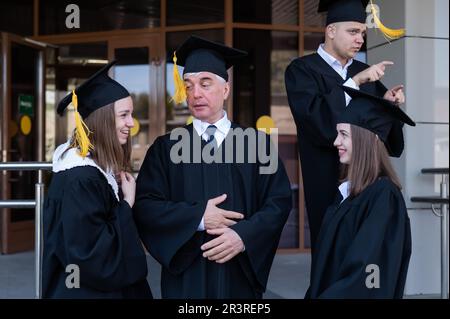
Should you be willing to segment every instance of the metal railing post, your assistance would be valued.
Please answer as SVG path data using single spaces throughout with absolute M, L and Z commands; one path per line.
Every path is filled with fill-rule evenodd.
M 42 182 L 42 172 L 40 169 L 38 172 L 38 182 L 35 186 L 35 200 L 36 204 L 35 209 L 35 277 L 35 298 L 40 299 L 42 295 L 42 259 L 41 261 L 42 253 L 42 240 L 43 240 L 41 231 L 42 229 L 42 216 L 44 201 L 44 190 L 45 186 Z
M 35 298 L 42 298 L 42 264 L 43 236 L 42 231 L 43 223 L 43 219 L 42 215 L 44 202 L 44 194 L 45 186 L 43 182 L 43 170 L 52 170 L 52 163 L 44 162 L 2 162 L 0 165 L 0 171 L 4 170 L 19 171 L 38 171 L 38 180 L 35 186 L 35 200 L 0 200 L 0 208 L 35 208 Z
M 442 204 L 441 207 L 441 299 L 448 299 L 449 277 L 448 270 L 448 243 L 447 239 L 448 233 L 448 204 Z M 447 175 L 442 175 L 442 180 L 440 190 L 440 194 L 441 198 L 448 198 L 447 189 Z

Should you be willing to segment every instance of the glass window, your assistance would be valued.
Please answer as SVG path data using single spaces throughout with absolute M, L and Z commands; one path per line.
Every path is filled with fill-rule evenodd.
M 300 226 L 300 217 L 301 215 L 299 211 L 300 196 L 299 189 L 299 171 L 300 167 L 298 157 L 297 135 L 278 135 L 278 149 L 279 155 L 282 160 L 291 184 L 292 196 L 292 208 L 282 232 L 278 248 L 284 248 L 289 249 L 296 248 L 300 248 L 300 236 L 299 232 Z M 309 230 L 305 227 L 302 233 L 308 235 L 304 237 L 309 237 Z
M 223 29 L 214 29 L 212 30 L 203 30 L 195 31 L 175 32 L 167 33 L 166 44 L 167 60 L 166 67 L 166 131 L 170 131 L 177 127 L 185 125 L 188 118 L 189 118 L 190 114 L 186 103 L 176 105 L 171 99 L 174 93 L 173 70 L 174 65 L 172 61 L 172 56 L 175 49 L 191 35 L 196 35 L 215 42 L 224 43 L 224 33 Z M 183 71 L 182 67 L 178 66 L 178 69 L 181 75 Z
M 88 32 L 127 29 L 158 27 L 160 24 L 160 0 L 121 1 L 95 0 L 97 1 L 81 0 L 75 1 L 59 0 L 39 0 L 40 15 L 39 20 L 39 30 L 40 34 L 59 34 L 81 32 Z M 75 12 L 71 10 L 66 14 L 66 7 L 72 3 L 76 4 L 79 9 L 79 17 L 80 23 L 79 28 L 68 28 L 66 25 L 66 19 Z
M 273 45 L 271 53 L 271 109 L 270 113 L 276 125 L 279 130 L 279 134 L 285 134 L 296 135 L 296 130 L 294 121 L 289 107 L 285 85 L 284 77 L 285 71 L 290 62 L 298 56 L 298 34 L 295 32 L 284 32 L 272 31 L 272 37 Z
M 317 27 L 325 27 L 326 21 L 326 13 L 319 13 L 317 12 L 318 8 L 319 0 L 303 0 L 304 2 L 304 25 L 306 26 Z
M 281 127 L 283 134 L 295 134 L 295 127 L 291 126 L 290 114 L 284 82 L 284 72 L 290 61 L 298 56 L 298 34 L 294 32 L 289 32 L 258 30 L 248 30 L 236 29 L 234 33 L 234 47 L 248 52 L 248 56 L 234 68 L 234 99 L 233 103 L 234 117 L 240 125 L 254 127 L 257 119 L 263 115 L 271 115 L 280 116 L 284 113 L 286 118 L 281 121 L 285 123 Z
M 37 106 L 39 105 L 38 96 L 38 59 L 39 51 L 26 45 L 17 43 L 11 42 L 11 77 L 9 114 L 10 118 L 9 146 L 8 150 L 10 154 L 8 160 L 12 162 L 31 161 L 35 161 L 37 152 L 38 140 Z M 15 200 L 20 199 L 29 199 L 34 197 L 34 185 L 37 176 L 36 172 L 28 171 L 14 171 L 10 173 L 8 181 L 10 183 L 11 199 Z M 15 222 L 34 219 L 34 212 L 26 209 L 18 209 L 11 216 L 11 222 Z M 28 130 L 21 124 L 24 119 L 28 119 L 29 126 Z
M 3 31 L 21 35 L 25 36 L 29 36 L 33 35 L 33 0 L 18 0 L 14 1 L 0 1 L 0 30 Z
M 57 50 L 56 48 L 49 47 L 46 49 L 45 88 L 45 104 L 46 102 L 45 111 L 45 161 L 51 161 L 52 159 L 53 153 L 55 149 L 55 137 L 56 129 L 55 125 L 56 117 L 56 99 L 55 73 Z
M 268 115 L 272 117 L 278 130 L 278 146 L 280 156 L 287 170 L 293 192 L 293 207 L 290 216 L 281 236 L 279 248 L 299 248 L 299 171 L 296 130 L 294 121 L 289 108 L 284 81 L 284 73 L 289 63 L 298 56 L 298 32 L 269 31 L 265 30 L 246 30 L 238 29 L 234 31 L 234 47 L 248 52 L 248 56 L 233 68 L 233 101 L 234 121 L 244 127 L 254 127 L 258 118 L 263 115 Z
M 132 137 L 132 149 L 131 162 L 134 171 L 138 171 L 147 150 L 150 144 L 149 140 L 150 134 L 150 123 L 149 112 L 150 104 L 149 95 L 151 90 L 150 81 L 149 51 L 148 47 L 134 47 L 132 48 L 116 48 L 114 55 L 118 62 L 114 69 L 114 79 L 123 85 L 129 91 L 132 98 L 134 107 L 133 116 L 139 124 L 139 131 L 136 135 Z
M 193 1 L 179 0 L 167 0 L 167 25 L 172 26 L 176 25 L 197 24 L 209 23 L 224 22 L 224 0 L 197 0 Z
M 107 63 L 107 42 L 102 42 L 100 43 L 91 43 L 87 44 L 83 43 L 80 44 L 60 45 L 57 59 L 59 64 L 88 64 L 103 63 Z
M 295 25 L 299 24 L 298 17 L 299 12 L 298 7 L 298 0 L 244 0 L 246 1 L 238 0 L 233 1 L 233 12 L 234 22 L 254 23 L 273 24 L 284 24 Z
M 272 41 L 271 31 L 265 30 L 257 30 L 235 29 L 233 35 L 234 47 L 248 52 L 248 56 L 243 59 L 233 70 L 233 110 L 234 120 L 243 127 L 254 127 L 257 120 L 261 115 L 270 115 L 271 93 L 270 95 L 271 75 L 271 63 Z
M 49 90 L 46 94 L 48 96 L 54 95 L 53 98 L 56 104 L 72 90 L 82 83 L 107 63 L 107 43 L 84 43 L 80 44 L 63 45 L 59 47 L 57 56 L 54 62 L 54 90 L 51 86 L 46 88 Z M 66 142 L 74 128 L 73 111 L 70 107 L 62 119 L 58 118 L 55 122 L 55 146 Z
M 304 35 L 304 54 L 302 55 L 308 55 L 317 52 L 319 45 L 325 41 L 324 34 L 325 33 L 317 33 L 305 32 Z

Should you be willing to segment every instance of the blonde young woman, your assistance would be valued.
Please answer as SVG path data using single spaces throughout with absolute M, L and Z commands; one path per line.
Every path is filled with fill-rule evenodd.
M 316 253 L 313 257 L 310 285 L 307 297 L 314 298 L 402 298 L 411 251 L 411 238 L 410 223 L 401 190 L 401 186 L 389 159 L 390 140 L 389 135 L 393 126 L 400 122 L 414 126 L 415 124 L 400 108 L 388 101 L 350 88 L 343 88 L 352 97 L 352 101 L 340 117 L 337 124 L 337 136 L 333 145 L 338 149 L 340 161 L 343 167 L 343 177 L 335 202 L 327 209 L 319 234 Z
M 133 103 L 127 90 L 107 75 L 108 70 L 115 62 L 111 62 L 63 99 L 58 106 L 58 113 L 62 114 L 71 101 L 75 108 L 76 128 L 71 140 L 56 149 L 53 158 L 53 176 L 45 202 L 44 217 L 43 298 L 151 298 L 151 293 L 146 280 L 147 270 L 146 258 L 132 216 L 135 194 L 135 180 L 128 171 L 131 151 L 130 130 L 133 126 Z

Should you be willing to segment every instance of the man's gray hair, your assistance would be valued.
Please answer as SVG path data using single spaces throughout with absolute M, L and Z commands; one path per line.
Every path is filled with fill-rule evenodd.
M 190 73 L 186 73 L 183 75 L 183 79 L 187 79 L 185 78 L 188 77 L 192 76 L 196 77 L 202 72 L 194 72 Z M 218 75 L 213 73 L 216 77 L 217 79 L 223 83 L 226 83 L 227 81 L 225 79 Z

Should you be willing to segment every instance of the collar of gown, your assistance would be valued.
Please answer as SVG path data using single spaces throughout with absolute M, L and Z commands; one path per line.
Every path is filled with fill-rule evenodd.
M 120 201 L 118 191 L 119 189 L 118 184 L 112 172 L 106 172 L 100 167 L 88 156 L 84 158 L 80 156 L 75 148 L 71 148 L 61 157 L 65 150 L 71 146 L 69 141 L 65 143 L 58 146 L 54 153 L 53 158 L 53 164 L 52 171 L 55 173 L 77 167 L 89 166 L 94 167 L 100 171 L 105 177 L 108 183 L 111 187 L 116 197 L 117 201 Z

